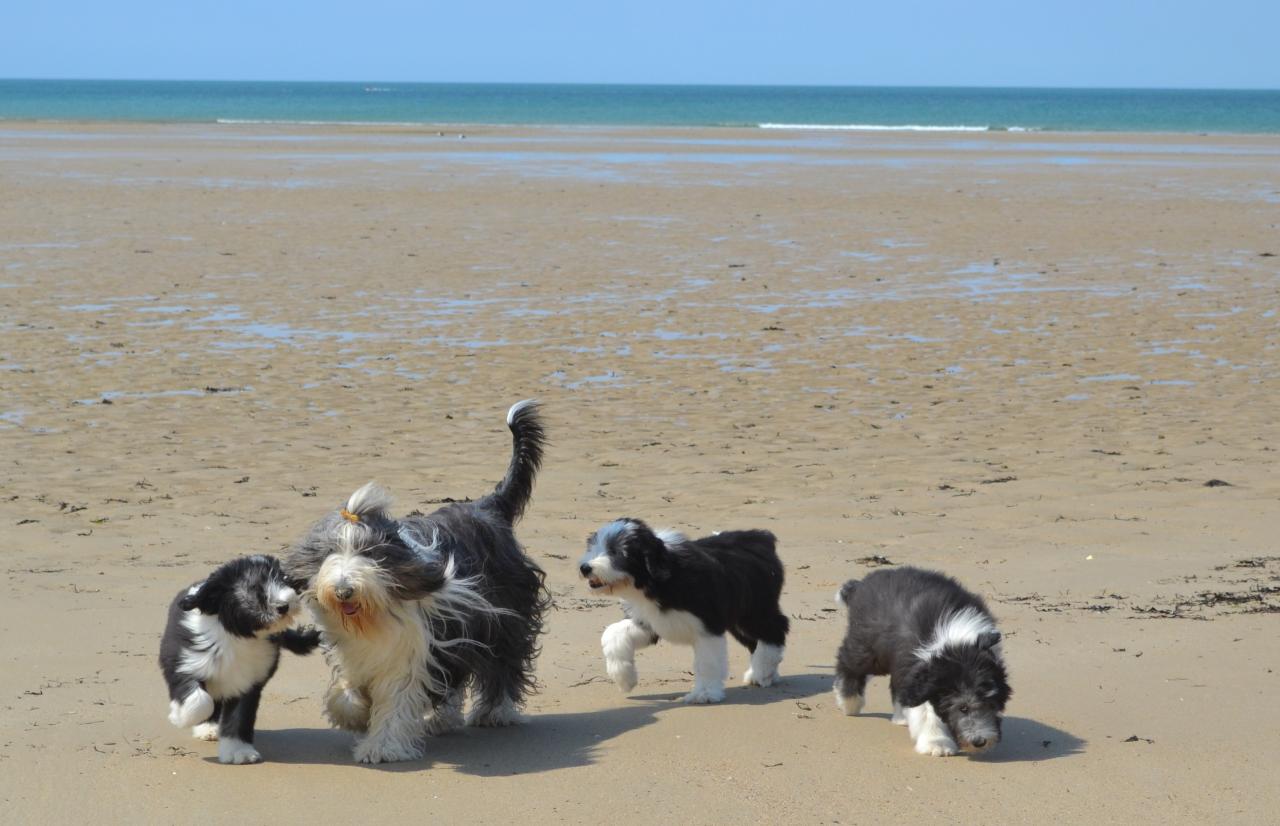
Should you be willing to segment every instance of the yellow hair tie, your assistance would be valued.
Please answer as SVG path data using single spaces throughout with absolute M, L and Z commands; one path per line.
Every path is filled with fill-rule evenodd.
M 350 522 L 358 524 L 361 520 L 359 515 L 351 512 L 344 508 L 340 510 L 340 516 Z

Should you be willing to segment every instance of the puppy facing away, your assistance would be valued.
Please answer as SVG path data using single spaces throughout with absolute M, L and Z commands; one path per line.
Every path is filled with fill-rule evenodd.
M 219 762 L 236 764 L 255 763 L 263 759 L 253 745 L 256 716 L 263 688 L 277 669 L 281 646 L 297 654 L 308 654 L 320 644 L 319 631 L 292 629 L 299 610 L 298 594 L 288 585 L 278 559 L 257 555 L 238 558 L 219 567 L 206 579 L 180 592 L 172 601 L 161 641 L 159 662 L 171 695 L 169 721 L 179 727 L 193 726 L 193 735 L 202 740 L 219 740 Z
M 857 715 L 863 708 L 866 682 L 871 675 L 889 675 L 894 724 L 907 725 L 918 754 L 949 757 L 959 750 L 977 754 L 993 748 L 1001 737 L 1001 720 L 1011 692 L 1000 649 L 1001 635 L 984 601 L 944 574 L 911 567 L 878 570 L 861 581 L 850 580 L 842 586 L 836 600 L 848 607 L 848 629 L 837 654 L 834 691 L 837 705 L 847 715 Z
M 685 703 L 715 703 L 724 700 L 724 684 L 728 675 L 727 632 L 751 651 L 751 665 L 742 678 L 747 685 L 769 686 L 776 681 L 790 623 L 778 606 L 785 575 L 773 534 L 765 530 L 729 531 L 693 540 L 674 532 L 655 533 L 641 520 L 625 518 L 608 523 L 590 536 L 578 570 L 593 592 L 620 597 L 626 618 L 605 628 L 601 641 L 608 674 L 626 692 L 637 684 L 634 653 L 663 639 L 694 647 L 694 689 L 683 698 Z
M 479 726 L 505 726 L 519 721 L 518 711 L 534 687 L 533 666 L 547 602 L 543 571 L 526 556 L 512 529 L 525 510 L 542 458 L 545 438 L 536 403 L 525 401 L 511 407 L 506 421 L 514 439 L 508 472 L 493 492 L 473 502 L 452 503 L 426 516 L 391 517 L 389 495 L 371 483 L 355 491 L 340 508 L 321 519 L 285 561 L 288 574 L 306 583 L 304 596 L 325 632 L 333 678 L 325 698 L 326 715 L 335 726 L 358 733 L 353 757 L 366 764 L 422 758 L 427 735 L 444 734 L 465 724 L 462 711 L 465 692 L 470 687 L 472 704 L 466 723 Z

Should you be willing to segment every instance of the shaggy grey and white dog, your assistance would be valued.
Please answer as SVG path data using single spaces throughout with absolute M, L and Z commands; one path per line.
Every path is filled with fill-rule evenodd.
M 466 723 L 481 726 L 502 726 L 519 722 L 519 710 L 534 687 L 533 664 L 548 602 L 542 570 L 526 556 L 512 529 L 530 499 L 534 477 L 541 464 L 545 438 L 536 403 L 525 401 L 512 406 L 506 419 L 515 443 L 507 474 L 492 493 L 472 502 L 452 503 L 426 516 L 391 517 L 389 495 L 371 483 L 354 492 L 342 507 L 322 519 L 284 561 L 287 572 L 305 585 L 304 595 L 332 646 L 326 653 L 334 673 L 324 701 L 327 715 L 334 725 L 361 734 L 353 753 L 359 762 L 374 763 L 417 759 L 424 755 L 425 735 L 446 733 L 463 725 L 463 693 L 470 687 L 472 704 Z
M 1001 719 L 1011 693 L 1000 649 L 1001 635 L 984 601 L 944 574 L 910 567 L 876 571 L 861 581 L 846 581 L 836 598 L 849 609 L 847 633 L 837 653 L 834 693 L 838 707 L 847 715 L 856 715 L 862 710 L 868 676 L 888 674 L 894 709 L 892 722 L 908 726 L 917 753 L 934 756 L 951 756 L 961 749 L 975 754 L 992 748 L 1001 738 Z

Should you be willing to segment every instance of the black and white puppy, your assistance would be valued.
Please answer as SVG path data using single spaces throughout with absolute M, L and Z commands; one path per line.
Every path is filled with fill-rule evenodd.
M 605 628 L 601 641 L 608 674 L 626 692 L 637 684 L 634 653 L 663 639 L 694 647 L 694 689 L 682 699 L 687 703 L 722 702 L 728 673 L 727 632 L 751 651 L 751 665 L 742 678 L 745 684 L 767 686 L 776 681 L 790 623 L 778 606 L 785 572 L 776 551 L 776 536 L 765 530 L 729 531 L 693 540 L 674 532 L 655 533 L 641 520 L 624 518 L 609 523 L 590 536 L 578 570 L 593 592 L 620 597 L 626 618 Z
M 543 571 L 526 555 L 513 530 L 529 501 L 546 442 L 537 404 L 527 400 L 511 407 L 506 420 L 514 441 L 507 473 L 492 492 L 474 501 L 452 503 L 427 515 L 391 516 L 389 495 L 371 482 L 352 493 L 343 506 L 323 517 L 291 552 L 284 563 L 289 574 L 306 583 L 304 595 L 332 647 L 326 651 L 333 677 L 323 702 L 330 722 L 359 736 L 353 755 L 358 762 L 375 763 L 418 759 L 425 755 L 427 736 L 443 734 L 462 726 L 464 696 L 470 688 L 472 705 L 465 722 L 477 726 L 505 726 L 519 722 L 519 710 L 535 687 L 533 665 L 548 603 Z
M 308 654 L 320 644 L 319 631 L 292 629 L 299 609 L 299 596 L 287 582 L 278 560 L 273 557 L 259 555 L 237 558 L 218 568 L 206 579 L 180 592 L 172 601 L 160 645 L 159 663 L 170 691 L 169 721 L 179 727 L 193 726 L 193 735 L 202 740 L 219 740 L 219 762 L 235 764 L 256 763 L 263 759 L 253 745 L 255 721 L 263 687 L 277 670 L 281 646 L 297 654 Z
M 857 715 L 863 707 L 868 676 L 889 674 L 894 723 L 908 726 L 917 753 L 934 756 L 953 756 L 959 749 L 976 754 L 990 749 L 1000 740 L 1002 715 L 1012 693 L 1000 650 L 1001 635 L 984 601 L 944 574 L 908 567 L 875 571 L 864 579 L 845 582 L 836 599 L 848 607 L 848 629 L 837 654 L 834 691 L 837 705 L 847 715 Z

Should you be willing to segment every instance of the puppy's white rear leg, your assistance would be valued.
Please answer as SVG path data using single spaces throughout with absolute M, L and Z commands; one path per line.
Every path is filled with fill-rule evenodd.
M 693 691 L 683 698 L 684 703 L 696 704 L 717 703 L 724 699 L 724 684 L 728 676 L 727 639 L 724 635 L 699 634 L 694 640 L 694 665 L 695 683 Z
M 653 644 L 655 640 L 652 632 L 629 619 L 625 619 L 608 626 L 602 634 L 601 644 L 609 676 L 624 692 L 628 692 L 634 688 L 638 680 L 634 657 L 636 651 Z
M 751 655 L 751 666 L 743 675 L 744 684 L 765 687 L 769 686 L 778 680 L 778 667 L 783 658 L 785 648 L 760 641 Z

